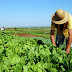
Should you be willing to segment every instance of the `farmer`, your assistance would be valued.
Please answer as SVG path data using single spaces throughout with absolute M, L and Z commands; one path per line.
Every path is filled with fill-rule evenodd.
M 51 38 L 52 44 L 59 47 L 62 43 L 63 44 L 65 38 L 66 40 L 66 54 L 69 54 L 70 53 L 70 49 L 72 41 L 72 19 L 71 15 L 67 12 L 62 10 L 63 9 L 59 9 L 52 15 L 51 26 Z M 55 35 L 54 37 L 55 27 L 57 29 L 56 42 L 55 41 Z
M 3 28 L 2 26 L 1 31 L 5 30 L 4 26 Z

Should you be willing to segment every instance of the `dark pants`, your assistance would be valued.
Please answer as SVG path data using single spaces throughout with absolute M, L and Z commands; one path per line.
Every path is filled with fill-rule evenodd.
M 63 34 L 60 36 L 56 35 L 56 46 L 58 47 L 64 43 L 65 36 Z M 67 40 L 66 38 L 66 46 L 67 44 L 68 38 Z

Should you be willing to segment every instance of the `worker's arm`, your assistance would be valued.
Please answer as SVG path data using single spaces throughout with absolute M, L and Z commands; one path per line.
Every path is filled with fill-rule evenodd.
M 51 40 L 52 44 L 56 46 L 55 39 L 55 38 L 54 34 L 55 30 L 51 30 L 51 35 L 50 33 L 51 37 Z
M 70 29 L 69 32 L 68 42 L 66 48 L 66 54 L 70 53 L 70 47 L 72 40 L 72 29 Z

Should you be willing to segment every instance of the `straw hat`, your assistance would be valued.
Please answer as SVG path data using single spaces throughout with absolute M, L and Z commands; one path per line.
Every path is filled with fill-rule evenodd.
M 52 16 L 52 22 L 56 24 L 63 24 L 67 22 L 69 18 L 69 13 L 65 11 L 61 10 L 63 9 L 58 9 Z

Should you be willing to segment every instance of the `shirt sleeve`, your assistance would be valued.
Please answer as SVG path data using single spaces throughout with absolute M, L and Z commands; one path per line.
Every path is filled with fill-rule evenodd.
M 55 25 L 51 20 L 51 30 L 55 30 Z
M 69 13 L 69 18 L 67 27 L 68 27 L 69 30 L 72 29 L 72 17 Z

